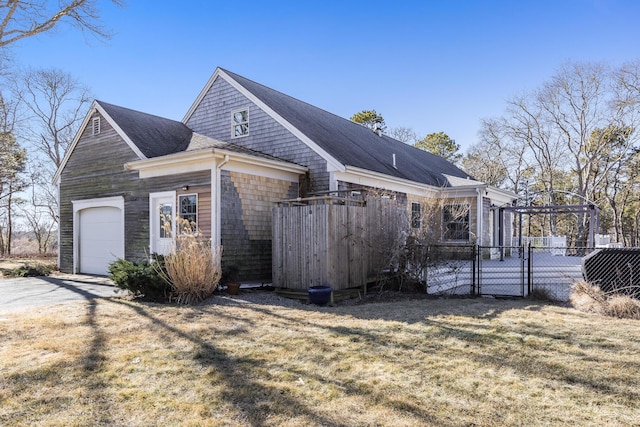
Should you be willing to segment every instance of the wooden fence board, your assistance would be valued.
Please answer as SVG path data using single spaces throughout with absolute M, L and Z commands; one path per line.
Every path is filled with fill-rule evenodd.
M 365 206 L 358 205 L 338 204 L 333 200 L 326 203 L 320 203 L 316 200 L 310 205 L 279 205 L 273 209 L 273 285 L 277 287 L 306 290 L 309 286 L 329 285 L 338 290 L 364 286 L 369 277 L 384 268 L 388 268 L 390 247 L 398 237 L 401 225 L 402 209 L 394 200 L 371 198 Z

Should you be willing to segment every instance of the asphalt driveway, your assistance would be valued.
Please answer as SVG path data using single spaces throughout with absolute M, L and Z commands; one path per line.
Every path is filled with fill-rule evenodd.
M 119 296 L 124 293 L 115 294 L 117 289 L 107 278 L 103 277 L 80 275 L 57 275 L 59 276 L 19 278 L 0 278 L 0 313 L 4 312 L 49 305 L 76 300 L 89 300 Z

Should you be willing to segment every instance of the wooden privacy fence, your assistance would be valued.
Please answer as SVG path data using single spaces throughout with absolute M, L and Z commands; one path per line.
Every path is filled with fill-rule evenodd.
M 278 288 L 305 290 L 312 286 L 330 286 L 335 290 L 362 287 L 378 273 L 392 263 L 392 250 L 398 239 L 402 238 L 401 227 L 406 216 L 395 200 L 370 197 L 367 201 L 330 197 L 317 197 L 306 199 L 298 199 L 282 202 L 273 208 L 273 278 L 273 285 Z

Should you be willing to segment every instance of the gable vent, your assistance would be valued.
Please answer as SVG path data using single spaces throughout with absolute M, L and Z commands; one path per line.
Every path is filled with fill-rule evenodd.
M 100 134 L 101 129 L 100 122 L 100 117 L 94 117 L 92 120 L 92 135 L 96 135 Z

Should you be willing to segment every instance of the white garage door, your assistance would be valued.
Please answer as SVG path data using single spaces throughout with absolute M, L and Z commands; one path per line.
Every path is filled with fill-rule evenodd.
M 81 210 L 79 214 L 80 233 L 79 240 L 79 258 L 80 264 L 79 269 L 80 273 L 103 275 L 108 275 L 108 264 L 118 258 L 124 258 L 124 229 L 121 210 L 115 207 L 94 207 Z

